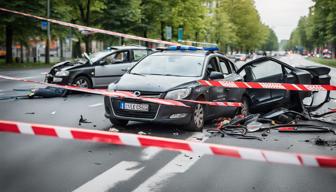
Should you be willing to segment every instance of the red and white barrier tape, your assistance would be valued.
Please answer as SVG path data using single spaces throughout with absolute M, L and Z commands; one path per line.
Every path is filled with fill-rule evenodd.
M 100 29 L 90 27 L 74 24 L 56 20 L 54 19 L 50 19 L 21 12 L 13 10 L 2 8 L 0 6 L 0 10 L 2 11 L 20 15 L 37 19 L 42 20 L 48 21 L 52 23 L 58 24 L 60 25 L 78 29 L 79 30 L 83 30 L 92 32 L 97 33 L 105 34 L 114 36 L 123 37 L 129 39 L 137 40 L 146 42 L 150 42 L 155 43 L 169 45 L 180 45 L 177 43 L 171 42 L 154 39 L 146 38 L 133 35 L 124 34 L 116 32 Z
M 324 156 L 282 152 L 256 149 L 232 146 L 193 142 L 181 140 L 150 136 L 139 135 L 123 133 L 108 132 L 102 131 L 81 129 L 77 128 L 70 128 L 55 126 L 36 124 L 31 124 L 19 122 L 6 121 L 0 120 L 0 132 L 24 134 L 39 136 L 47 136 L 75 140 L 80 140 L 122 145 L 140 147 L 156 147 L 169 150 L 184 152 L 192 152 L 201 155 L 210 155 L 228 157 L 247 160 L 251 160 L 272 163 L 290 164 L 294 165 L 305 166 L 321 167 L 336 168 L 336 156 Z
M 241 107 L 242 105 L 241 103 L 237 102 L 212 102 L 206 101 L 184 100 L 180 100 L 180 101 L 168 99 L 153 98 L 143 97 L 139 97 L 135 96 L 132 92 L 122 91 L 110 91 L 99 89 L 92 89 L 77 87 L 76 86 L 64 85 L 53 84 L 42 82 L 20 78 L 12 77 L 1 75 L 0 74 L 0 78 L 8 80 L 18 81 L 39 84 L 52 87 L 60 88 L 69 90 L 82 92 L 96 94 L 113 97 L 129 98 L 133 99 L 138 100 L 165 105 L 175 106 L 186 107 L 190 107 L 181 102 L 182 101 L 188 102 L 197 103 L 214 106 L 233 107 Z
M 299 91 L 334 91 L 336 90 L 336 86 L 332 85 L 322 85 L 310 84 L 312 85 L 306 84 L 299 84 L 279 83 L 273 83 L 253 82 L 241 82 L 221 81 L 214 81 L 200 80 L 198 81 L 201 85 L 206 86 L 212 86 L 219 87 L 234 88 L 255 89 L 278 89 L 282 90 Z

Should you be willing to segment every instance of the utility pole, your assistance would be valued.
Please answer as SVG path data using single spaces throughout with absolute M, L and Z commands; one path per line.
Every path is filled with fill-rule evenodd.
M 48 20 L 47 25 L 47 38 L 46 42 L 45 55 L 45 63 L 48 64 L 50 63 L 50 44 L 51 40 L 50 33 L 50 23 Z M 49 20 L 50 16 L 50 0 L 47 0 L 47 17 Z

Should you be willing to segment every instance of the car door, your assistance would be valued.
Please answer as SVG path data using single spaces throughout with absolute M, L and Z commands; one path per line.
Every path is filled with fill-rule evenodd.
M 209 101 L 213 101 L 218 102 L 225 101 L 227 96 L 227 89 L 226 91 L 224 87 L 209 87 Z M 207 80 L 211 80 L 209 77 L 210 73 L 213 71 L 223 73 L 223 72 L 219 64 L 219 58 L 216 56 L 214 56 L 210 58 L 209 57 L 208 62 L 206 68 L 206 76 Z M 207 115 L 210 117 L 219 116 L 217 115 L 223 114 L 223 107 L 208 106 Z M 222 79 L 217 79 L 220 80 L 224 80 Z
M 251 62 L 243 66 L 242 68 L 238 70 L 238 73 L 243 76 L 245 81 L 250 82 L 262 82 L 279 83 L 283 83 L 291 81 L 294 76 L 287 71 L 284 66 L 280 63 L 270 59 L 266 58 L 262 58 Z M 280 103 L 284 102 L 289 96 L 289 92 L 285 90 L 269 89 L 247 89 L 247 94 L 249 98 L 251 103 L 250 107 L 252 111 L 263 111 L 264 107 L 271 106 L 275 106 Z
M 127 68 L 131 67 L 135 62 L 132 62 L 130 56 L 130 51 L 128 50 L 121 50 L 123 51 L 118 51 L 102 59 L 102 60 L 98 61 L 95 67 L 95 73 L 93 82 L 95 86 L 102 87 L 108 86 L 111 82 L 113 82 L 117 80 L 126 72 Z

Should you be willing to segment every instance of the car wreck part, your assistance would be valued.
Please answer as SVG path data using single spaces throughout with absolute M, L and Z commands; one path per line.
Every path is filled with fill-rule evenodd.
M 330 132 L 336 135 L 336 130 L 334 130 L 330 128 L 326 127 L 314 126 L 309 126 L 303 127 L 293 125 L 295 126 L 291 127 L 281 127 L 276 129 L 280 132 L 287 133 L 325 133 Z
M 336 109 L 331 109 L 329 108 L 330 111 L 320 114 L 311 114 L 311 116 L 315 118 L 319 118 L 332 114 L 336 113 Z
M 90 130 L 78 128 L 71 128 L 48 125 L 32 124 L 10 121 L 6 121 L 0 120 L 0 132 L 23 134 L 27 134 L 37 136 L 47 136 L 57 138 L 84 141 L 88 141 L 100 143 L 113 144 L 136 147 L 156 147 L 167 150 L 183 152 L 191 152 L 200 155 L 208 155 L 228 157 L 240 159 L 251 160 L 268 163 L 278 163 L 305 166 L 321 167 L 332 168 L 336 168 L 336 156 L 321 155 L 311 155 L 299 153 L 291 153 L 243 147 L 224 145 L 219 145 L 207 143 L 184 141 L 186 140 L 173 139 L 144 135 L 131 134 L 115 132 L 111 132 L 96 130 Z
M 317 138 L 312 142 L 315 144 L 321 146 L 336 146 L 336 140 L 327 140 L 317 137 L 319 138 Z

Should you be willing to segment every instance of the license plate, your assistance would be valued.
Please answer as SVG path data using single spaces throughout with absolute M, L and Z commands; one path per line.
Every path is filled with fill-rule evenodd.
M 149 110 L 149 105 L 147 104 L 140 104 L 132 103 L 120 102 L 119 104 L 119 108 L 124 110 L 139 111 L 148 112 Z

